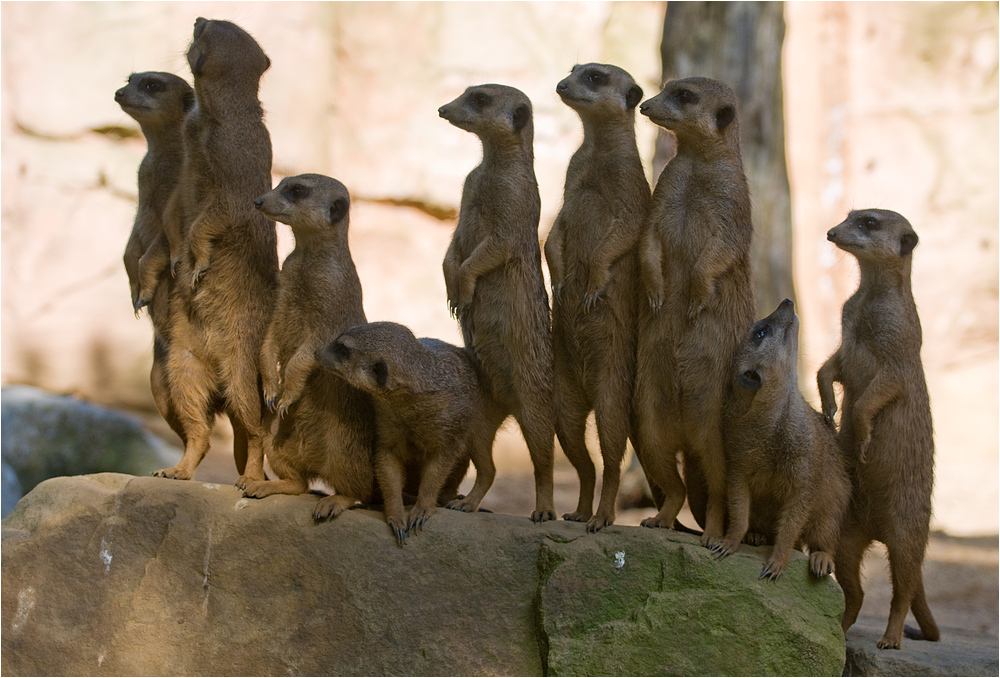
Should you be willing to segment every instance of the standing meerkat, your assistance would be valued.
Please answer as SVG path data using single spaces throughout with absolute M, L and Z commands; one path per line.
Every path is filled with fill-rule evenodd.
M 135 313 L 146 306 L 154 330 L 154 350 L 150 378 L 151 392 L 158 410 L 185 444 L 187 436 L 179 419 L 171 396 L 167 373 L 170 331 L 169 311 L 171 290 L 174 282 L 170 276 L 164 274 L 169 262 L 169 247 L 165 231 L 170 209 L 184 163 L 182 130 L 186 113 L 194 106 L 194 91 L 184 79 L 172 74 L 157 71 L 130 74 L 127 85 L 116 91 L 115 100 L 127 114 L 139 123 L 147 143 L 147 152 L 140 164 L 137 175 L 138 203 L 134 225 L 124 252 L 123 260 L 129 279 L 132 302 Z
M 448 508 L 475 511 L 496 476 L 489 442 L 493 433 L 484 410 L 486 406 L 473 363 L 465 350 L 435 339 L 417 339 L 407 327 L 392 322 L 377 322 L 347 329 L 332 343 L 317 354 L 323 365 L 355 387 L 371 394 L 375 405 L 377 438 L 375 453 L 375 472 L 385 505 L 386 518 L 401 547 L 405 542 L 406 534 L 422 527 L 428 518 L 449 478 L 460 468 L 463 475 L 470 456 L 477 469 L 475 484 L 468 497 L 449 502 Z M 403 494 L 407 476 L 407 464 L 414 461 L 421 467 L 417 502 L 407 515 L 404 507 Z
M 739 345 L 731 371 L 731 385 L 723 411 L 728 503 L 728 527 L 724 538 L 712 548 L 722 558 L 735 551 L 750 529 L 774 542 L 773 551 L 760 576 L 776 580 L 785 570 L 791 551 L 801 539 L 809 549 L 810 570 L 817 578 L 832 573 L 842 520 L 850 497 L 851 487 L 834 429 L 807 403 L 798 388 L 796 363 L 798 354 L 798 322 L 792 301 L 785 299 L 772 314 L 750 327 Z
M 271 145 L 258 96 L 259 81 L 271 63 L 254 39 L 234 23 L 198 18 L 186 57 L 194 75 L 195 105 L 184 121 L 185 164 L 175 196 L 174 223 L 191 224 L 200 219 L 213 239 L 211 268 L 204 273 L 196 290 L 186 283 L 195 276 L 191 257 L 180 257 L 177 284 L 173 285 L 170 302 L 170 345 L 167 372 L 172 400 L 187 436 L 184 455 L 177 466 L 157 472 L 160 476 L 189 479 L 209 448 L 209 437 L 217 410 L 225 411 L 233 422 L 235 466 L 243 479 L 264 479 L 263 468 L 255 464 L 247 468 L 248 447 L 254 459 L 262 458 L 263 427 L 258 357 L 277 291 L 277 241 L 274 224 L 253 208 L 255 199 L 270 189 Z
M 277 187 L 255 200 L 256 208 L 268 218 L 290 225 L 296 245 L 281 267 L 276 306 L 259 355 L 264 395 L 268 408 L 277 411 L 276 433 L 266 439 L 265 450 L 277 480 L 247 479 L 243 485 L 246 497 L 262 498 L 274 494 L 301 494 L 308 491 L 310 480 L 321 480 L 336 492 L 320 500 L 314 514 L 318 518 L 338 515 L 356 502 L 373 500 L 374 410 L 369 396 L 321 367 L 315 354 L 347 328 L 366 322 L 362 301 L 362 288 L 348 245 L 350 196 L 341 182 L 316 173 L 284 178 Z
M 662 171 L 653 194 L 651 210 L 640 244 L 640 279 L 648 303 L 640 304 L 636 387 L 634 405 L 638 421 L 640 461 L 648 477 L 665 496 L 658 513 L 641 524 L 651 527 L 672 527 L 685 498 L 685 487 L 677 470 L 676 452 L 683 451 L 689 496 L 694 514 L 704 526 L 702 545 L 713 546 L 723 535 L 725 516 L 725 470 L 721 426 L 721 409 L 736 346 L 754 318 L 753 280 L 750 255 L 753 232 L 749 192 L 742 162 L 736 96 L 727 85 L 707 78 L 690 78 L 668 82 L 661 93 L 640 105 L 641 114 L 677 135 L 677 154 Z
M 552 312 L 557 435 L 564 451 L 577 470 L 581 485 L 577 511 L 564 515 L 566 520 L 587 521 L 586 531 L 596 531 L 614 522 L 622 462 L 628 437 L 633 433 L 632 400 L 635 379 L 637 294 L 637 243 L 649 208 L 650 193 L 636 145 L 634 111 L 642 97 L 642 90 L 628 73 L 613 65 L 593 64 L 577 65 L 555 88 L 563 102 L 578 113 L 584 126 L 584 139 L 568 166 L 562 207 L 544 244 L 553 289 Z M 596 473 L 584 440 L 589 411 L 594 411 L 604 469 L 601 497 L 596 516 L 592 512 Z
M 470 172 L 464 184 L 458 224 L 442 265 L 449 302 L 459 318 L 465 343 L 476 361 L 488 390 L 503 415 L 512 414 L 521 428 L 534 466 L 536 505 L 531 517 L 536 522 L 554 519 L 553 482 L 554 412 L 552 389 L 553 359 L 548 301 L 543 279 L 537 230 L 540 214 L 540 200 L 533 165 L 533 129 L 531 101 L 520 91 L 504 85 L 490 84 L 469 87 L 460 97 L 438 109 L 440 116 L 457 127 L 476 134 L 483 146 L 483 162 Z M 496 416 L 493 436 L 506 416 Z
M 126 85 L 115 92 L 115 99 L 123 111 L 138 122 L 147 143 L 147 152 L 139 166 L 137 179 L 138 189 L 138 203 L 134 224 L 122 259 L 129 278 L 133 308 L 136 314 L 152 300 L 160 277 L 169 266 L 169 247 L 164 230 L 164 215 L 169 200 L 179 180 L 184 160 L 182 131 L 185 114 L 194 106 L 194 91 L 186 81 L 173 74 L 161 72 L 145 72 L 130 74 Z
M 906 628 L 907 637 L 937 641 L 941 637 L 925 597 L 921 568 L 928 539 L 933 480 L 934 448 L 931 409 L 920 355 L 922 331 L 911 288 L 912 251 L 919 240 L 907 219 L 889 210 L 871 209 L 850 212 L 846 220 L 828 232 L 828 240 L 857 258 L 861 276 L 859 288 L 843 305 L 841 345 L 816 375 L 824 414 L 832 421 L 837 408 L 832 382 L 844 385 L 839 441 L 851 464 L 853 492 L 836 559 L 837 577 L 847 600 L 842 624 L 845 631 L 855 622 L 863 600 L 859 569 L 863 555 L 873 540 L 882 541 L 888 549 L 893 590 L 888 626 L 877 647 L 899 649 L 907 611 L 911 608 L 921 631 Z

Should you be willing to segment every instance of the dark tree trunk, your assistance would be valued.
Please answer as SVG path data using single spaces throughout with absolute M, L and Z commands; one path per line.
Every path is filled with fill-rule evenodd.
M 743 157 L 751 194 L 753 221 L 755 229 L 754 253 L 758 318 L 770 314 L 784 297 L 795 300 L 792 273 L 792 239 L 790 197 L 785 158 L 781 56 L 785 28 L 782 2 L 668 2 L 661 46 L 663 82 L 678 78 L 704 76 L 723 81 L 733 89 L 739 98 Z M 661 129 L 654 158 L 654 172 L 656 176 L 676 151 L 673 135 Z

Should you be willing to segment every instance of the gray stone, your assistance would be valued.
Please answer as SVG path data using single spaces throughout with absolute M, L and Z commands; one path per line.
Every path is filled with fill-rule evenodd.
M 148 474 L 157 469 L 174 465 L 180 458 L 179 452 L 144 429 L 138 418 L 69 396 L 56 395 L 28 386 L 11 386 L 0 391 L 0 417 L 3 470 L 3 516 L 7 515 L 19 498 L 45 479 L 58 476 L 106 472 L 119 472 L 133 474 Z
M 423 530 L 398 547 L 379 510 L 355 509 L 329 522 L 315 523 L 310 515 L 316 496 L 275 496 L 259 501 L 243 499 L 236 487 L 113 474 L 51 479 L 37 486 L 2 523 L 2 674 L 217 675 L 303 674 L 322 675 L 762 674 L 838 675 L 844 664 L 844 641 L 838 625 L 844 602 L 835 581 L 810 579 L 805 558 L 797 554 L 778 583 L 757 581 L 766 550 L 747 548 L 719 563 L 689 535 L 617 525 L 590 536 L 581 525 L 561 521 L 535 525 L 525 517 L 436 510 Z
M 941 627 L 941 640 L 937 642 L 920 641 L 903 638 L 901 650 L 881 650 L 875 645 L 885 631 L 885 619 L 861 618 L 847 633 L 847 659 L 843 676 L 1000 676 L 1000 652 L 996 637 L 972 634 L 969 630 Z

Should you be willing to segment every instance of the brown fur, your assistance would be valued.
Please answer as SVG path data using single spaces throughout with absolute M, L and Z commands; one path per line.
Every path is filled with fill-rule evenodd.
M 277 432 L 264 443 L 268 461 L 278 480 L 248 480 L 244 487 L 244 496 L 260 498 L 273 494 L 302 494 L 309 490 L 309 480 L 320 479 L 337 492 L 321 500 L 314 511 L 317 518 L 335 516 L 358 501 L 373 501 L 374 413 L 370 397 L 333 374 L 321 369 L 315 353 L 348 327 L 366 322 L 362 301 L 362 289 L 348 245 L 350 197 L 346 188 L 337 180 L 313 173 L 283 179 L 277 187 L 254 202 L 263 215 L 292 226 L 296 246 L 285 260 L 279 275 L 278 300 L 259 355 L 265 401 L 277 414 Z
M 197 233 L 210 233 L 214 240 L 211 268 L 202 276 L 197 291 L 186 283 L 197 276 L 190 257 L 179 257 L 178 280 L 170 293 L 170 345 L 167 373 L 172 401 L 187 436 L 184 456 L 177 466 L 156 473 L 165 477 L 190 478 L 207 450 L 215 413 L 221 409 L 228 413 L 235 432 L 234 454 L 241 479 L 262 479 L 262 403 L 259 385 L 258 356 L 276 296 L 278 267 L 274 223 L 254 210 L 253 200 L 270 188 L 271 144 L 257 95 L 260 77 L 271 63 L 253 38 L 233 23 L 200 19 L 195 22 L 194 39 L 186 56 L 194 74 L 195 106 L 184 121 L 185 162 L 180 184 L 172 199 L 167 230 L 194 228 Z
M 465 179 L 459 221 L 442 266 L 450 305 L 458 313 L 466 346 L 474 357 L 496 406 L 490 410 L 498 413 L 492 422 L 494 435 L 508 413 L 515 417 L 525 438 L 535 470 L 536 507 L 531 517 L 536 522 L 554 519 L 553 484 L 554 410 L 552 392 L 552 348 L 548 300 L 543 281 L 537 231 L 540 212 L 540 201 L 533 166 L 533 127 L 530 101 L 521 91 L 506 86 L 493 84 L 470 87 L 460 97 L 439 109 L 439 114 L 454 125 L 479 136 L 483 146 L 483 160 Z
M 169 264 L 169 248 L 164 230 L 163 220 L 168 201 L 179 180 L 183 164 L 182 128 L 185 115 L 194 105 L 194 92 L 190 85 L 180 77 L 163 72 L 145 72 L 130 74 L 127 86 L 116 91 L 115 98 L 124 112 L 137 121 L 147 142 L 147 152 L 138 169 L 138 206 L 133 228 L 123 256 L 124 263 L 129 279 L 133 308 L 136 313 L 153 299 L 157 283 Z
M 386 519 L 401 546 L 405 543 L 406 533 L 422 528 L 455 467 L 466 469 L 470 456 L 477 468 L 476 483 L 468 497 L 450 502 L 447 507 L 474 512 L 493 481 L 495 472 L 489 443 L 492 435 L 474 365 L 465 350 L 435 339 L 416 339 L 408 328 L 395 323 L 380 322 L 349 328 L 316 356 L 324 365 L 356 388 L 371 394 L 376 408 L 377 442 L 375 453 L 376 474 L 385 504 Z M 415 462 L 420 466 L 420 481 L 416 503 L 407 516 L 403 502 L 408 464 Z
M 723 536 L 725 513 L 725 476 L 721 429 L 721 407 L 735 348 L 754 317 L 753 286 L 750 253 L 753 232 L 748 188 L 741 157 L 736 97 L 727 85 L 704 77 L 670 81 L 659 95 L 642 104 L 641 112 L 657 124 L 676 133 L 678 153 L 664 169 L 654 189 L 652 207 L 640 246 L 640 277 L 649 303 L 640 305 L 635 409 L 639 428 L 639 456 L 647 476 L 666 496 L 657 515 L 642 522 L 646 526 L 671 527 L 685 499 L 685 489 L 677 470 L 676 451 L 684 451 L 689 498 L 702 497 L 702 502 L 691 500 L 692 509 L 705 529 L 701 543 L 710 547 Z
M 907 612 L 911 607 L 921 632 L 906 629 L 908 637 L 938 640 L 940 634 L 926 601 L 921 570 L 928 537 L 932 493 L 934 444 L 930 406 L 920 355 L 922 332 L 911 288 L 912 251 L 919 240 L 907 220 L 895 212 L 871 209 L 851 212 L 845 221 L 828 232 L 828 239 L 858 259 L 861 275 L 859 288 L 842 307 L 842 344 L 817 374 L 823 412 L 832 420 L 837 408 L 832 383 L 841 382 L 844 390 L 839 440 L 853 467 L 853 494 L 836 561 L 838 580 L 845 592 L 846 606 L 842 622 L 845 631 L 855 622 L 863 600 L 859 570 L 862 556 L 874 539 L 886 544 L 894 589 L 886 632 L 877 644 L 881 648 L 899 648 Z
M 633 114 L 643 92 L 626 71 L 608 64 L 577 65 L 555 89 L 565 103 L 579 113 L 584 127 L 584 140 L 568 166 L 563 205 L 545 242 L 545 253 L 553 285 L 553 327 L 555 388 L 557 404 L 556 431 L 563 449 L 576 469 L 581 483 L 577 511 L 564 515 L 566 520 L 587 521 L 587 531 L 596 531 L 613 523 L 626 440 L 632 432 L 632 396 L 635 378 L 637 294 L 637 242 L 649 208 L 650 193 L 636 145 Z M 596 516 L 592 512 L 596 473 L 585 443 L 586 418 L 593 409 L 604 463 L 602 493 Z
M 797 386 L 798 322 L 792 301 L 785 299 L 776 311 L 750 328 L 739 345 L 731 371 L 731 383 L 723 414 L 728 500 L 728 526 L 725 538 L 713 548 L 722 558 L 736 550 L 749 529 L 774 541 L 774 549 L 760 576 L 776 580 L 785 569 L 792 549 L 801 539 L 810 550 L 810 569 L 816 577 L 831 574 L 842 520 L 852 491 L 842 455 L 837 443 L 835 430 L 805 401 Z

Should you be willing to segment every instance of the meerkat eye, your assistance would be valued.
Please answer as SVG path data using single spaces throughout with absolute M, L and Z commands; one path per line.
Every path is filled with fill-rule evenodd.
M 293 184 L 284 191 L 286 198 L 287 198 L 293 201 L 298 201 L 308 196 L 310 192 L 309 188 L 301 184 Z
M 752 337 L 753 341 L 756 346 L 759 346 L 765 337 L 767 337 L 770 333 L 770 327 L 765 326 L 755 330 Z
M 490 104 L 491 99 L 488 95 L 484 93 L 479 92 L 472 95 L 470 99 L 471 103 L 475 108 L 480 109 L 484 108 Z
M 598 71 L 590 71 L 585 77 L 588 82 L 593 85 L 602 85 L 605 81 L 605 75 Z
M 146 81 L 144 84 L 144 89 L 149 92 L 154 93 L 162 92 L 165 88 L 162 82 L 155 81 Z
M 877 230 L 879 227 L 879 223 L 877 219 L 870 217 L 866 217 L 862 219 L 861 226 L 867 230 Z
M 685 104 L 691 103 L 694 99 L 694 95 L 690 90 L 686 89 L 680 89 L 676 94 L 676 98 L 680 103 Z

